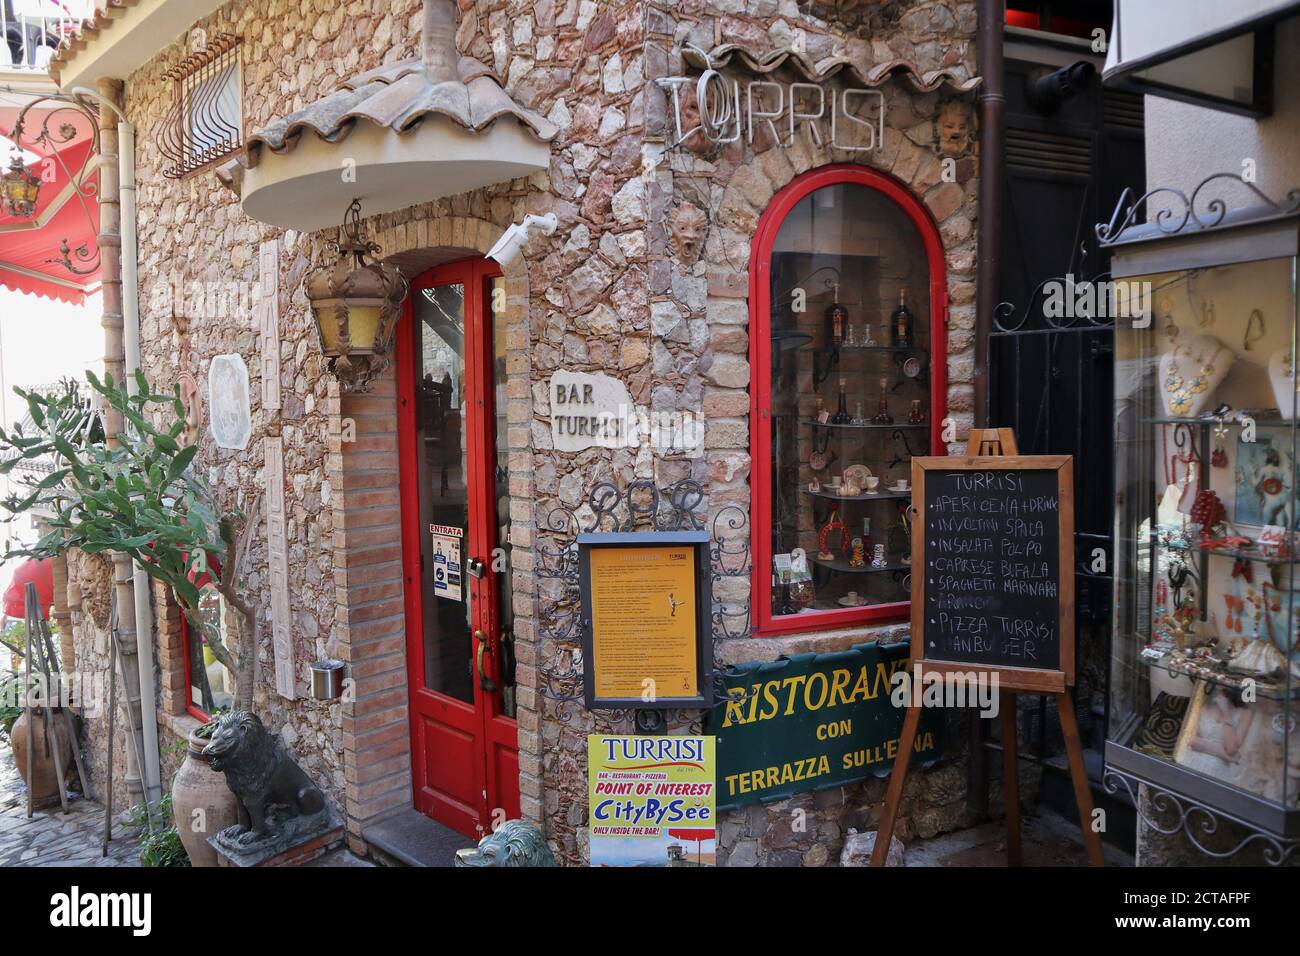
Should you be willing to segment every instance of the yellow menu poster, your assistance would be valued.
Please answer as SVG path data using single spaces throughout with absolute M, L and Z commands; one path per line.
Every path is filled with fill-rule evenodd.
M 590 552 L 591 618 L 595 695 L 600 698 L 633 698 L 650 699 L 698 696 L 696 635 L 697 619 L 695 548 L 689 545 L 671 546 L 660 545 L 632 547 L 593 547 Z

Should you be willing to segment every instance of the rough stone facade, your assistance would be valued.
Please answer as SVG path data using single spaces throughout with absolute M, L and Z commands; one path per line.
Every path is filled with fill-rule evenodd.
M 536 574 L 547 515 L 559 507 L 577 510 L 595 482 L 652 479 L 662 487 L 687 476 L 704 483 L 710 514 L 727 505 L 749 508 L 749 267 L 754 227 L 773 195 L 809 168 L 859 161 L 902 181 L 929 208 L 944 243 L 949 297 L 947 407 L 963 442 L 972 406 L 975 137 L 973 99 L 886 82 L 885 143 L 870 153 L 842 154 L 803 137 L 783 146 L 763 137 L 709 154 L 670 149 L 669 100 L 654 79 L 688 73 L 680 48 L 739 41 L 759 51 L 799 44 L 812 58 L 845 54 L 867 66 L 899 57 L 964 78 L 974 74 L 974 3 L 955 0 L 877 3 L 852 9 L 792 0 L 635 0 L 621 4 L 583 0 L 461 0 L 457 47 L 491 67 L 515 98 L 559 126 L 546 173 L 365 220 L 366 231 L 407 274 L 488 249 L 504 228 L 529 213 L 556 213 L 556 235 L 534 239 L 506 275 L 508 436 L 521 814 L 542 826 L 562 863 L 585 863 L 586 734 L 632 731 L 628 714 L 592 714 L 556 696 L 547 676 L 570 669 L 576 639 L 559 638 L 546 626 L 560 594 L 555 579 Z M 354 849 L 368 823 L 411 805 L 411 767 L 401 570 L 396 395 L 391 369 L 367 396 L 342 396 L 319 351 L 301 282 L 333 235 L 284 232 L 243 217 L 236 197 L 207 172 L 176 181 L 162 176 L 166 160 L 147 144 L 172 102 L 174 84 L 163 75 L 185 55 L 189 38 L 179 38 L 126 81 L 125 108 L 142 135 L 138 158 L 143 366 L 152 383 L 169 387 L 189 371 L 203 400 L 198 465 L 225 507 L 250 508 L 265 484 L 264 438 L 282 438 L 296 694 L 290 701 L 275 691 L 265 524 L 260 515 L 245 586 L 263 622 L 254 705 L 306 770 L 346 812 Z M 418 53 L 420 13 L 418 0 L 234 0 L 195 28 L 242 38 L 244 127 L 249 132 L 331 91 L 344 78 Z M 627 450 L 557 451 L 552 447 L 546 381 L 557 368 L 606 373 L 624 381 L 634 402 L 656 411 L 702 411 L 706 421 L 703 456 L 665 456 Z M 721 823 L 720 857 L 732 865 L 836 865 L 846 830 L 873 827 L 884 781 L 873 781 L 728 814 Z M 206 426 L 207 371 L 214 355 L 240 354 L 249 368 L 253 431 L 245 450 L 218 449 Z M 953 761 L 910 778 L 898 834 L 905 838 L 948 831 L 965 823 L 965 771 Z M 159 714 L 175 740 L 188 731 L 179 616 L 165 594 L 156 595 Z M 263 339 L 258 326 L 258 252 L 270 242 L 278 269 L 279 408 L 262 408 Z M 716 652 L 721 664 L 807 650 L 830 651 L 895 630 L 893 626 L 789 637 L 721 641 Z M 328 655 L 349 661 L 356 699 L 327 705 L 309 698 L 306 663 Z M 78 657 L 101 639 L 88 610 L 72 607 Z M 699 234 L 698 246 L 682 244 L 674 220 Z M 748 583 L 740 580 L 724 600 L 746 602 Z M 942 178 L 943 159 L 954 159 L 955 179 Z M 342 439 L 348 421 L 356 427 L 356 442 Z M 164 789 L 176 761 L 165 760 Z M 672 729 L 699 728 L 687 718 Z

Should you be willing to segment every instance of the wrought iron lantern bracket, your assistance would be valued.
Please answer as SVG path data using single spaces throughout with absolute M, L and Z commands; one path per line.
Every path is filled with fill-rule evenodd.
M 361 228 L 360 200 L 353 199 L 346 212 L 338 240 L 329 243 L 335 254 L 335 261 L 310 273 L 305 279 L 306 291 L 311 304 L 321 347 L 344 392 L 367 392 L 375 378 L 390 365 L 396 323 L 408 289 L 407 280 L 396 266 L 376 260 L 381 251 L 379 245 L 365 238 Z
M 21 160 L 24 149 L 39 153 L 73 185 L 73 194 L 89 224 L 95 222 L 91 204 L 98 199 L 98 183 L 91 181 L 90 174 L 100 151 L 98 113 L 94 107 L 81 99 L 61 93 L 35 97 L 23 106 L 6 138 L 12 142 L 16 151 L 7 170 L 0 177 L 0 203 L 13 218 L 30 219 L 36 215 L 38 195 L 43 178 L 29 171 Z M 45 262 L 61 265 L 72 275 L 94 274 L 100 267 L 100 251 L 84 243 L 73 250 L 65 236 L 60 242 L 60 256 Z M 79 124 L 84 122 L 88 129 L 91 144 L 80 167 L 74 170 L 69 166 L 63 151 L 80 135 Z

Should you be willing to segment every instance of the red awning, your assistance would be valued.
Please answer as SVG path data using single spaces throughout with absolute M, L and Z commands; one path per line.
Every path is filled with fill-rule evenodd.
M 668 832 L 669 836 L 673 838 L 688 841 L 699 842 L 716 838 L 716 830 L 712 829 L 669 828 Z
M 10 584 L 3 594 L 3 610 L 8 617 L 25 618 L 25 585 L 29 582 L 35 582 L 43 617 L 47 618 L 53 599 L 52 559 L 34 559 L 30 558 L 23 561 L 16 569 Z
M 26 168 L 42 178 L 35 216 L 28 218 L 11 217 L 0 205 L 0 286 L 27 293 L 76 304 L 83 303 L 86 295 L 99 289 L 100 278 L 96 260 L 98 222 L 97 171 L 87 164 L 93 162 L 93 144 L 88 131 L 77 130 L 70 142 L 51 145 L 32 142 L 33 128 L 40 118 L 29 112 L 22 145 L 25 151 L 40 156 Z M 84 246 L 92 257 L 91 263 L 76 263 L 80 268 L 97 265 L 93 271 L 85 275 L 73 274 L 56 260 L 61 259 L 60 244 L 66 241 L 75 263 L 77 249 Z M 0 107 L 0 130 L 9 131 L 17 117 L 14 107 Z M 6 140 L 0 142 L 0 157 L 11 155 L 12 145 Z M 63 123 L 62 114 L 53 115 L 52 123 Z M 84 117 L 73 122 L 87 123 Z

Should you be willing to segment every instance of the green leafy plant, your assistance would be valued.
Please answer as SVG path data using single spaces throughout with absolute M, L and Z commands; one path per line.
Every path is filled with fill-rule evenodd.
M 0 634 L 0 643 L 13 654 L 21 658 L 25 657 L 25 648 L 26 634 L 25 621 L 15 621 Z
M 125 824 L 138 829 L 137 841 L 140 847 L 140 863 L 146 867 L 187 867 L 191 865 L 174 822 L 171 798 L 170 794 L 166 794 L 147 808 L 142 803 L 129 808 L 125 816 Z
M 42 477 L 24 479 L 24 494 L 14 494 L 0 504 L 14 516 L 38 508 L 50 531 L 35 544 L 11 549 L 5 556 L 48 557 L 75 547 L 89 553 L 118 552 L 132 556 L 149 575 L 170 587 L 195 633 L 202 633 L 214 655 L 236 679 L 235 709 L 252 709 L 252 649 L 258 647 L 259 623 L 236 583 L 254 525 L 237 511 L 219 512 L 212 491 L 191 466 L 198 447 L 181 445 L 185 411 L 177 387 L 171 396 L 153 393 L 144 375 L 136 372 L 133 389 L 87 371 L 87 380 L 110 414 L 120 416 L 124 426 L 111 442 L 87 423 L 87 405 L 74 388 L 42 394 L 15 388 L 15 393 L 27 403 L 34 433 L 24 434 L 21 425 L 8 432 L 0 427 L 0 474 L 9 473 L 20 461 L 43 458 L 54 462 L 54 470 Z M 205 621 L 200 611 L 200 575 L 211 575 L 212 583 L 236 614 L 235 648 L 227 647 L 219 628 Z M 256 515 L 260 500 L 249 513 Z
M 228 712 L 228 708 L 222 707 L 214 711 L 210 714 L 207 722 L 201 725 L 194 732 L 194 736 L 200 739 L 211 739 L 212 736 L 216 729 L 218 720 L 224 713 Z
M 21 715 L 23 709 L 20 703 L 23 699 L 25 682 L 22 674 L 16 671 L 6 670 L 0 672 L 0 741 L 9 742 L 13 725 Z

